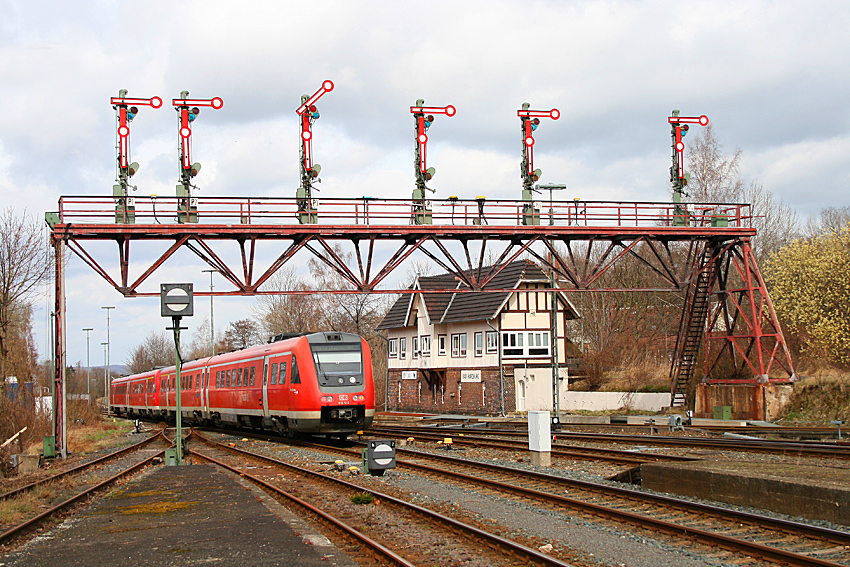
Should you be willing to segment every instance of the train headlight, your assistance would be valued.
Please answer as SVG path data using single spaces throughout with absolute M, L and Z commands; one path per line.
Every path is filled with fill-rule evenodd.
M 349 382 L 353 384 L 354 383 L 356 382 L 356 377 L 354 376 L 352 376 L 349 378 Z

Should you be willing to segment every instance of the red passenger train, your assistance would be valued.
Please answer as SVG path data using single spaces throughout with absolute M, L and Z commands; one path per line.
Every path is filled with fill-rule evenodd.
M 181 418 L 189 423 L 242 426 L 290 433 L 315 434 L 341 437 L 370 426 L 374 418 L 375 401 L 370 348 L 359 335 L 337 332 L 320 332 L 187 362 L 181 367 Z M 113 409 L 120 416 L 174 420 L 176 413 L 176 368 L 172 366 L 113 380 L 110 393 Z

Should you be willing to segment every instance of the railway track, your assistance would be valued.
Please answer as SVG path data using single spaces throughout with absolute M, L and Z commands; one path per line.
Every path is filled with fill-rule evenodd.
M 767 439 L 714 438 L 686 437 L 663 435 L 633 435 L 598 433 L 579 433 L 568 431 L 554 432 L 558 441 L 572 441 L 602 443 L 624 443 L 638 445 L 660 445 L 674 447 L 699 448 L 722 451 L 740 451 L 812 457 L 850 459 L 850 445 L 831 443 L 795 442 Z M 462 433 L 466 436 L 474 435 L 483 439 L 496 437 L 500 437 L 524 440 L 527 448 L 527 432 L 503 429 L 487 429 L 483 428 L 465 429 L 454 427 L 391 427 L 378 425 L 371 428 L 369 432 L 377 436 L 390 435 L 408 436 L 427 435 L 438 435 L 447 436 Z M 560 445 L 556 442 L 553 446 L 553 450 Z
M 477 551 L 464 565 L 496 566 L 531 565 L 563 567 L 571 564 L 485 530 L 397 497 L 369 489 L 368 493 L 380 503 L 380 519 L 370 517 L 374 509 L 346 505 L 346 501 L 353 495 L 364 493 L 364 486 L 339 478 L 293 465 L 264 455 L 217 443 L 197 436 L 207 446 L 203 452 L 192 447 L 191 454 L 221 466 L 300 506 L 349 538 L 368 546 L 380 565 L 420 566 L 456 563 L 458 550 L 473 547 Z M 263 463 L 252 472 L 246 467 L 246 460 Z M 345 518 L 333 517 L 326 509 L 331 509 Z M 399 549 L 399 554 L 389 550 L 390 546 Z
M 71 496 L 57 504 L 48 503 L 49 497 L 45 497 L 45 510 L 16 525 L 0 526 L 0 546 L 4 546 L 26 535 L 46 522 L 108 487 L 150 464 L 158 457 L 162 457 L 165 449 L 149 451 L 146 447 L 156 441 L 171 445 L 163 430 L 138 443 L 127 447 L 95 460 L 61 472 L 46 478 L 0 495 L 0 501 L 14 501 L 27 493 L 42 488 L 49 488 L 44 492 L 50 492 L 49 487 L 62 483 L 72 483 Z M 108 468 L 120 469 L 115 473 L 109 471 L 105 479 L 97 470 Z M 91 478 L 83 478 L 86 474 Z
M 663 533 L 678 540 L 680 546 L 689 547 L 694 541 L 711 548 L 721 548 L 729 554 L 728 560 L 740 564 L 762 560 L 771 563 L 799 566 L 826 566 L 850 565 L 850 533 L 661 496 L 599 484 L 573 480 L 504 466 L 465 460 L 449 456 L 397 448 L 397 463 L 403 470 L 413 470 L 443 482 L 447 479 L 457 483 L 470 484 L 498 495 L 563 512 L 565 507 L 595 517 L 608 519 L 619 525 L 628 524 L 640 530 Z M 324 446 L 326 445 L 298 444 L 316 451 L 358 456 L 360 451 Z
M 552 444 L 551 457 L 578 460 L 602 461 L 616 464 L 635 465 L 652 462 L 686 462 L 700 460 L 696 457 L 653 453 L 641 453 L 634 451 L 573 446 L 567 448 L 562 445 Z M 482 435 L 478 435 L 475 430 L 458 431 L 453 429 L 434 432 L 427 430 L 416 430 L 415 435 L 415 440 L 441 440 L 451 436 L 453 445 L 488 448 L 513 451 L 520 450 L 528 450 L 528 442 L 495 439 Z M 404 439 L 410 436 L 410 431 L 397 431 L 381 428 L 373 428 L 368 431 L 384 438 Z

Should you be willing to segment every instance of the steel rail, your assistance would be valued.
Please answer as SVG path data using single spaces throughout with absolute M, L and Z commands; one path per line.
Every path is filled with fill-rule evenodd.
M 522 494 L 533 499 L 560 504 L 595 515 L 641 527 L 658 530 L 678 538 L 694 539 L 706 544 L 719 546 L 731 551 L 753 555 L 800 567 L 838 567 L 840 564 L 700 529 L 678 524 L 579 500 L 520 486 L 403 460 L 397 459 L 397 465 L 415 469 L 432 474 L 450 477 L 502 491 Z M 511 475 L 560 483 L 601 493 L 610 493 L 634 500 L 640 500 L 705 514 L 710 514 L 728 520 L 771 527 L 795 535 L 800 534 L 846 546 L 850 544 L 850 533 L 773 518 L 687 501 L 599 484 L 565 478 L 504 466 L 397 448 L 397 452 L 410 453 L 423 457 L 457 462 L 465 466 L 494 470 Z M 352 450 L 315 446 L 315 448 L 357 454 Z
M 342 521 L 301 499 L 259 478 L 231 466 L 208 455 L 189 449 L 188 453 L 201 458 L 251 481 L 276 494 L 298 505 L 344 532 L 351 537 L 367 546 L 383 558 L 401 567 L 417 567 L 384 546 Z
M 94 460 L 58 473 L 41 480 L 39 480 L 0 495 L 0 501 L 8 499 L 47 483 L 81 471 L 140 448 L 151 442 L 161 436 L 165 439 L 163 430 L 137 443 L 123 448 L 114 452 Z
M 558 567 L 572 567 L 571 564 L 563 562 L 555 558 L 548 556 L 526 546 L 461 522 L 428 509 L 373 490 L 368 490 L 373 495 L 385 501 L 416 512 L 458 530 L 471 534 L 513 554 L 523 556 L 528 560 L 545 566 Z M 252 458 L 272 463 L 306 475 L 314 477 L 358 491 L 364 491 L 364 487 L 294 465 L 263 455 L 211 441 L 199 435 L 198 438 L 211 445 Z M 248 476 L 242 471 L 236 472 L 243 476 Z
M 759 439 L 734 439 L 661 436 L 655 435 L 626 435 L 603 433 L 581 433 L 558 431 L 553 433 L 559 438 L 582 441 L 621 442 L 640 444 L 655 444 L 692 447 L 697 446 L 726 450 L 731 449 L 749 451 L 840 458 L 850 458 L 850 446 L 841 444 L 809 443 Z M 413 435 L 423 432 L 450 432 L 464 431 L 457 428 L 423 427 L 387 427 L 374 425 L 370 430 L 378 434 L 389 431 L 407 432 Z M 503 430 L 483 430 L 475 430 L 478 434 L 487 432 L 493 435 L 526 438 L 528 432 Z M 661 423 L 654 427 L 664 427 Z
M 646 455 L 632 451 L 612 449 L 577 448 L 564 449 L 556 445 L 552 445 L 551 453 L 553 457 L 572 458 L 583 460 L 593 460 L 627 464 L 641 464 L 649 462 L 670 461 L 692 462 L 700 460 L 700 458 L 675 455 L 647 454 Z M 490 448 L 515 450 L 516 449 L 527 449 L 528 445 L 518 441 L 498 441 L 464 433 L 458 434 L 451 435 L 453 445 L 465 445 Z M 434 439 L 444 438 L 450 435 L 427 432 L 416 432 L 417 438 Z M 382 429 L 380 433 L 387 436 L 408 437 L 407 433 L 388 433 Z
M 0 544 L 4 544 L 14 537 L 22 534 L 27 530 L 36 525 L 42 522 L 54 514 L 66 508 L 123 477 L 149 464 L 156 458 L 164 455 L 164 450 L 130 467 L 86 490 L 26 521 L 0 534 Z
M 431 473 L 458 478 L 490 487 L 511 492 L 518 492 L 536 499 L 558 503 L 596 515 L 630 523 L 639 527 L 655 529 L 677 537 L 692 538 L 704 544 L 716 545 L 731 551 L 744 553 L 778 561 L 788 565 L 803 567 L 837 567 L 841 564 L 820 559 L 700 529 L 681 525 L 595 504 L 523 487 L 419 464 L 405 462 L 401 465 L 427 471 Z M 850 534 L 844 534 L 846 543 L 850 543 Z M 503 468 L 513 474 L 517 471 L 508 467 Z M 681 503 L 676 499 L 676 506 Z

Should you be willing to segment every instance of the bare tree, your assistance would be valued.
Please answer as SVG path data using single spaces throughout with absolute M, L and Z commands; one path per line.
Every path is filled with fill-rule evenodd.
M 844 206 L 842 207 L 829 207 L 822 209 L 818 217 L 814 218 L 810 216 L 806 224 L 805 236 L 811 238 L 832 232 L 836 232 L 850 224 L 850 206 Z
M 51 268 L 51 252 L 43 233 L 43 224 L 25 213 L 17 216 L 11 207 L 0 213 L 0 396 L 3 395 L 7 373 L 7 364 L 10 354 L 10 338 L 14 331 L 15 322 L 21 320 L 21 309 L 28 309 L 29 301 L 38 295 L 40 286 L 49 276 Z
M 154 331 L 150 332 L 143 342 L 131 351 L 125 363 L 129 371 L 134 374 L 148 371 L 156 367 L 175 365 L 176 359 L 175 354 L 175 348 L 172 336 L 164 331 Z
M 387 299 L 380 294 L 362 293 L 351 293 L 349 294 L 325 294 L 317 298 L 320 309 L 323 330 L 331 330 L 355 333 L 364 336 L 374 335 L 375 328 L 389 307 Z M 351 290 L 352 286 L 340 273 L 321 260 L 312 258 L 309 262 L 309 268 L 318 289 L 337 290 Z M 353 263 L 353 253 L 344 253 L 338 244 L 333 253 L 342 261 L 348 265 Z
M 685 190 L 689 196 L 689 200 L 696 202 L 732 202 L 742 194 L 744 185 L 739 173 L 742 151 L 739 147 L 730 155 L 724 153 L 718 138 L 709 123 L 691 142 L 688 151 L 688 160 L 686 164 L 686 171 L 691 175 L 690 180 Z
M 230 323 L 224 335 L 226 344 L 232 349 L 242 349 L 261 343 L 261 337 L 260 330 L 256 320 L 249 318 L 245 318 Z
M 271 336 L 282 333 L 313 332 L 320 330 L 321 321 L 319 303 L 314 295 L 301 293 L 289 294 L 285 292 L 303 292 L 312 290 L 302 277 L 298 275 L 293 265 L 288 265 L 279 270 L 263 287 L 264 291 L 282 292 L 278 295 L 258 295 L 257 302 L 253 309 L 254 316 L 259 320 L 266 335 Z
M 753 181 L 741 195 L 740 200 L 751 204 L 754 216 L 753 225 L 757 230 L 757 235 L 752 241 L 753 251 L 757 261 L 761 264 L 771 254 L 790 243 L 801 235 L 800 219 L 795 211 L 757 181 Z

